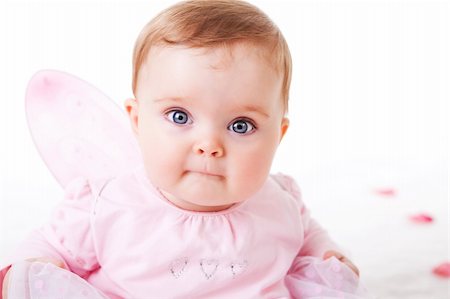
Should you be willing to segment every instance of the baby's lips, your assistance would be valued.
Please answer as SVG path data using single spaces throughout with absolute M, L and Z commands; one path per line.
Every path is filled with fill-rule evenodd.
M 450 262 L 444 262 L 434 268 L 433 269 L 432 271 L 435 275 L 446 278 L 450 278 Z

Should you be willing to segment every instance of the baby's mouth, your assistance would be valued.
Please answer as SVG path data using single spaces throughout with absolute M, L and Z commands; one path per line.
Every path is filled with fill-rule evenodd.
M 191 170 L 187 172 L 189 173 L 200 176 L 209 178 L 218 179 L 223 179 L 224 177 L 222 175 L 214 173 L 203 171 L 202 171 Z

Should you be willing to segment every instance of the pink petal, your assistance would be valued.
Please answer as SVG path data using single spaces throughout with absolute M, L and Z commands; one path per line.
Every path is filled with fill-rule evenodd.
M 374 192 L 378 195 L 388 197 L 392 197 L 396 195 L 396 190 L 393 188 L 379 188 L 374 190 Z
M 450 262 L 445 262 L 437 266 L 433 269 L 433 273 L 438 276 L 448 278 L 450 278 Z
M 420 214 L 411 215 L 409 218 L 412 222 L 419 223 L 430 223 L 434 221 L 433 217 L 425 213 L 418 213 Z

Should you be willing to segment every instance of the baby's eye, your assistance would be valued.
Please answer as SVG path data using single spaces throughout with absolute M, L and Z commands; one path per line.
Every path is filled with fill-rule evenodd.
M 184 124 L 188 123 L 189 119 L 189 116 L 184 112 L 180 110 L 172 110 L 167 113 L 167 118 L 168 116 L 169 120 L 177 124 Z
M 254 130 L 255 130 L 255 126 L 249 121 L 243 120 L 236 120 L 238 121 L 234 121 L 228 128 L 228 129 L 233 131 L 239 134 L 246 134 Z

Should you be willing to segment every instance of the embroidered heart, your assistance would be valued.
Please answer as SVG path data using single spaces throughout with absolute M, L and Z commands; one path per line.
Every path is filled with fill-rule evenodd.
M 217 269 L 219 264 L 218 260 L 212 259 L 202 259 L 200 262 L 200 264 L 202 271 L 207 279 L 210 279 L 215 273 Z
M 248 263 L 245 259 L 244 261 L 234 262 L 231 263 L 230 266 L 231 271 L 233 276 L 233 278 L 238 275 L 245 271 L 248 265 Z
M 176 277 L 174 278 L 178 278 L 181 276 L 185 269 L 188 263 L 188 258 L 186 257 L 172 261 L 170 268 L 171 273 Z

